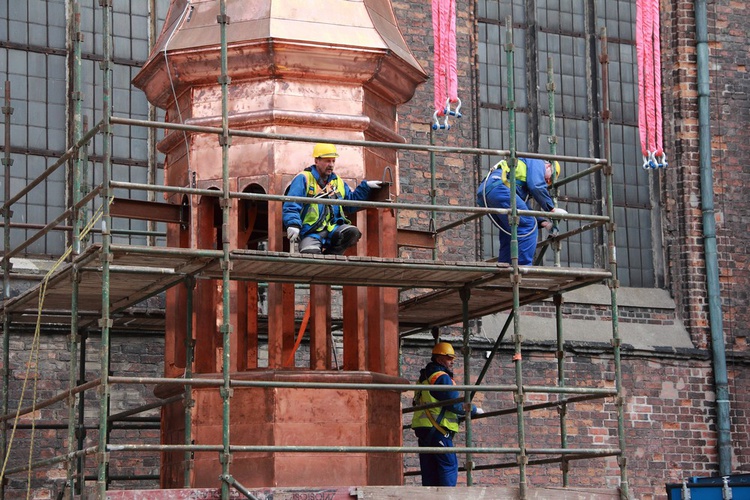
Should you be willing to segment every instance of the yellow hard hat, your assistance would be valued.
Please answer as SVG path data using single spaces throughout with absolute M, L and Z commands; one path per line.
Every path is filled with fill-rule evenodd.
M 551 162 L 545 160 L 546 162 L 547 163 L 553 165 L 556 173 L 554 177 L 550 177 L 548 184 L 552 184 L 553 180 L 555 180 L 559 178 L 561 170 L 560 164 L 559 162 L 555 160 Z
M 336 158 L 340 155 L 337 154 L 336 146 L 334 144 L 322 143 L 316 143 L 313 149 L 313 158 Z
M 455 352 L 451 344 L 444 342 L 438 342 L 434 347 L 432 351 L 432 355 L 443 355 L 448 356 L 452 358 L 455 357 Z

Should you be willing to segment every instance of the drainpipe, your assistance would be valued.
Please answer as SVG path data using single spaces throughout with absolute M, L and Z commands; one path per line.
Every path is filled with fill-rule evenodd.
M 701 192 L 703 232 L 711 339 L 712 356 L 716 396 L 719 466 L 720 475 L 725 476 L 731 474 L 731 450 L 728 383 L 721 305 L 716 236 L 716 227 L 713 194 L 713 180 L 711 164 L 711 144 L 709 94 L 709 58 L 706 0 L 695 0 L 697 65 L 699 137 L 700 185 Z

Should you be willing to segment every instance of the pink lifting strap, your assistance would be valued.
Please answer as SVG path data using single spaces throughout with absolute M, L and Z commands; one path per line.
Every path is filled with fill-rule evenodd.
M 458 102 L 457 75 L 456 28 L 456 5 L 455 0 L 432 0 L 432 13 L 434 44 L 434 109 L 438 116 L 444 116 L 447 102 Z
M 659 5 L 658 0 L 636 0 L 636 40 L 637 60 L 639 71 L 639 128 L 644 168 L 654 168 L 666 166 L 666 158 L 663 147 L 663 125 L 661 95 L 661 72 Z

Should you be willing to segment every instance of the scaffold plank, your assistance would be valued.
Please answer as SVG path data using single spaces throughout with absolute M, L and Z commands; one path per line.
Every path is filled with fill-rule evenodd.
M 69 263 L 64 264 L 49 277 L 45 286 L 42 282 L 4 303 L 0 308 L 0 312 L 12 315 L 14 323 L 36 323 L 38 312 L 41 308 L 40 323 L 44 325 L 60 325 L 69 324 L 73 281 L 77 271 L 79 282 L 79 307 L 78 314 L 84 326 L 87 319 L 94 321 L 101 316 L 102 292 L 102 250 L 100 244 L 91 246 Z M 162 255 L 147 253 L 137 247 L 130 247 L 126 250 L 113 250 L 110 265 L 110 306 L 113 313 L 117 314 L 178 283 L 188 275 L 195 275 L 210 262 L 211 258 L 192 255 Z M 124 313 L 112 319 L 122 324 L 129 323 L 141 327 L 163 325 L 163 316 L 147 312 L 143 314 Z M 43 291 L 43 308 L 39 305 L 40 295 Z
M 401 332 L 419 331 L 431 328 L 451 325 L 463 322 L 463 303 L 458 289 L 428 291 L 403 301 L 399 305 L 399 325 Z M 544 267 L 522 267 L 522 277 L 519 289 L 519 303 L 523 305 L 547 299 L 558 293 L 569 291 L 605 280 L 611 276 L 609 272 L 588 269 L 545 268 Z M 513 305 L 513 288 L 509 278 L 476 285 L 470 289 L 468 304 L 468 315 L 471 319 L 512 309 Z
M 474 318 L 510 309 L 513 303 L 512 268 L 505 264 L 482 262 L 458 262 L 349 256 L 309 255 L 236 249 L 229 254 L 232 264 L 230 275 L 233 280 L 336 285 L 391 287 L 412 290 L 411 297 L 402 301 L 399 307 L 400 331 L 451 325 L 462 321 L 461 289 L 470 289 L 469 317 Z M 110 302 L 114 327 L 163 329 L 164 314 L 146 310 L 130 311 L 132 307 L 177 284 L 189 275 L 199 278 L 222 279 L 220 252 L 129 246 L 114 246 L 110 263 Z M 70 263 L 64 264 L 48 279 L 41 318 L 42 325 L 65 325 L 70 323 L 72 281 L 77 269 L 79 278 L 79 316 L 84 324 L 94 322 L 101 316 L 102 286 L 102 250 L 100 245 L 92 245 Z M 521 268 L 520 301 L 522 305 L 546 299 L 554 295 L 608 279 L 611 273 L 602 270 L 527 266 Z M 13 321 L 22 324 L 36 324 L 40 290 L 44 288 L 42 282 L 1 305 L 0 312 L 13 315 Z

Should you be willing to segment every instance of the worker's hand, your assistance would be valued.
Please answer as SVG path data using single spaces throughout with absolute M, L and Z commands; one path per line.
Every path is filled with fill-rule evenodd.
M 550 212 L 561 215 L 568 215 L 568 212 L 562 208 L 556 207 Z
M 475 413 L 477 415 L 479 415 L 485 413 L 483 409 L 479 407 L 477 407 Z
M 290 243 L 294 243 L 299 240 L 299 238 L 300 228 L 291 226 L 287 228 L 287 238 L 289 239 Z
M 551 231 L 553 228 L 553 222 L 547 219 L 543 219 L 540 224 L 543 229 L 546 229 Z
M 378 189 L 382 188 L 382 181 L 374 180 L 368 180 L 370 181 L 366 181 L 367 186 L 372 189 Z

